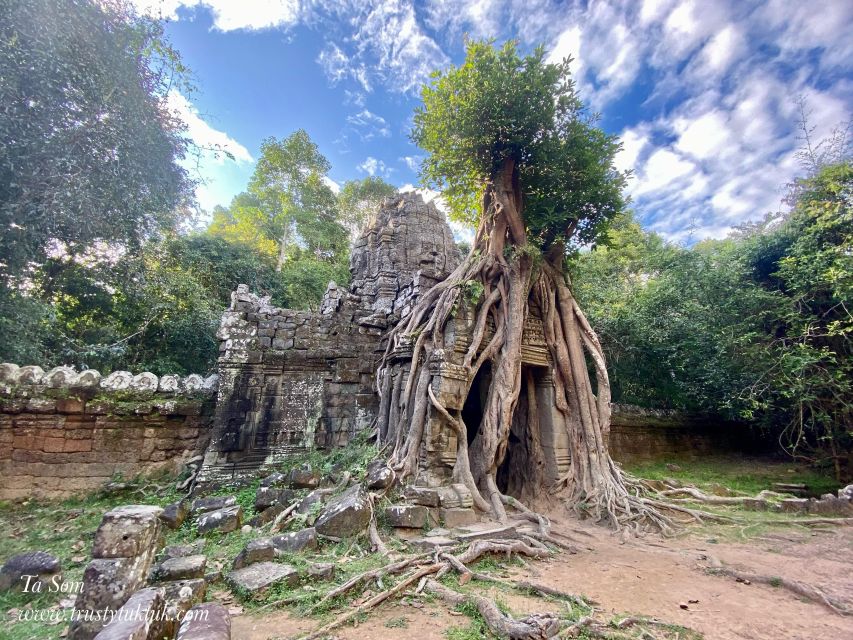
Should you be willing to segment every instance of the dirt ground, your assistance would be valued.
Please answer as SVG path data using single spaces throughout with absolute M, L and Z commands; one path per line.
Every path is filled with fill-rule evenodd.
M 713 556 L 732 568 L 805 582 L 820 588 L 829 595 L 853 606 L 853 527 L 814 530 L 786 527 L 743 542 L 716 541 L 705 532 L 693 532 L 672 541 L 649 537 L 625 541 L 596 527 L 566 521 L 553 527 L 583 543 L 584 551 L 574 555 L 562 553 L 547 561 L 530 563 L 531 571 L 519 570 L 514 576 L 589 597 L 608 615 L 640 614 L 687 627 L 703 634 L 709 640 L 832 640 L 853 639 L 853 617 L 842 617 L 819 605 L 805 601 L 778 587 L 741 583 L 732 578 L 708 575 L 706 556 Z M 362 625 L 336 630 L 335 637 L 348 640 L 391 640 L 416 635 L 419 640 L 445 640 L 448 628 L 469 626 L 467 618 L 449 613 L 446 609 L 409 598 L 384 604 Z M 233 637 L 243 640 L 269 640 L 294 637 L 315 627 L 317 622 L 298 618 L 284 611 L 269 611 L 259 614 L 237 616 L 233 621 Z M 516 615 L 547 610 L 555 605 L 530 597 L 503 593 L 498 594 Z M 698 600 L 683 610 L 679 604 Z

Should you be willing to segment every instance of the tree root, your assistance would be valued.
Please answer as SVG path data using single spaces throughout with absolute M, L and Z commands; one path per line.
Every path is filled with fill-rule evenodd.
M 800 597 L 824 606 L 839 615 L 849 616 L 853 615 L 853 610 L 845 604 L 829 596 L 819 588 L 804 582 L 797 581 L 778 576 L 771 576 L 739 570 L 724 566 L 720 560 L 712 556 L 707 556 L 711 565 L 708 569 L 708 573 L 735 578 L 738 582 L 763 584 L 784 589 Z
M 457 607 L 466 603 L 472 604 L 480 614 L 488 627 L 492 632 L 500 637 L 505 637 L 517 640 L 546 640 L 555 636 L 559 630 L 561 623 L 559 617 L 552 613 L 533 614 L 521 619 L 514 619 L 502 613 L 494 602 L 486 597 L 474 594 L 462 594 L 442 585 L 434 580 L 429 579 L 426 583 L 426 590 L 435 594 L 450 606 Z

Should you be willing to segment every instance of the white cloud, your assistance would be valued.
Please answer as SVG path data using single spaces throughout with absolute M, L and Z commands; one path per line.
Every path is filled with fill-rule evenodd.
M 383 118 L 364 108 L 361 112 L 347 116 L 346 121 L 353 128 L 363 141 L 368 141 L 376 137 L 389 137 L 391 134 L 387 121 Z
M 188 9 L 203 7 L 209 9 L 212 14 L 215 28 L 222 31 L 229 31 L 242 29 L 255 30 L 278 27 L 290 27 L 300 19 L 300 0 L 218 0 L 132 0 L 138 11 L 142 13 L 174 20 L 178 17 L 177 10 L 181 6 Z
M 336 194 L 339 194 L 341 190 L 341 185 L 337 182 L 325 175 L 322 179 L 325 184 Z
M 387 179 L 394 170 L 386 165 L 382 160 L 379 160 L 369 155 L 364 161 L 357 166 L 358 170 L 371 176 L 380 176 Z
M 173 90 L 168 97 L 169 108 L 187 125 L 186 136 L 198 146 L 207 159 L 221 164 L 231 159 L 226 154 L 231 154 L 237 163 L 250 163 L 255 162 L 249 151 L 241 144 L 222 131 L 215 129 L 202 119 L 196 107 L 181 94 Z
M 420 169 L 421 163 L 423 160 L 423 156 L 417 155 L 412 156 L 404 156 L 399 159 L 403 161 L 409 170 L 415 173 L 418 173 Z

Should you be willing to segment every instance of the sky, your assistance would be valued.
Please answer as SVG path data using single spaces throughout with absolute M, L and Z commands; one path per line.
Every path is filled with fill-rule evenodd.
M 803 140 L 798 130 L 803 103 L 816 141 L 850 120 L 853 97 L 853 3 L 848 0 L 621 0 L 576 2 L 544 0 L 133 0 L 141 11 L 168 19 L 166 33 L 192 71 L 197 88 L 191 95 L 173 94 L 172 103 L 188 125 L 188 133 L 200 146 L 226 148 L 233 157 L 207 152 L 193 167 L 204 180 L 197 192 L 200 205 L 208 211 L 245 189 L 263 140 L 305 129 L 331 163 L 331 184 L 375 174 L 401 188 L 417 184 L 417 168 L 424 153 L 409 141 L 408 134 L 421 87 L 432 71 L 463 61 L 465 37 L 518 40 L 523 52 L 542 44 L 551 60 L 573 57 L 572 69 L 583 101 L 601 115 L 600 126 L 624 141 L 616 166 L 634 171 L 627 190 L 637 217 L 645 227 L 679 244 L 724 237 L 736 226 L 781 209 L 786 184 L 803 171 L 795 155 Z

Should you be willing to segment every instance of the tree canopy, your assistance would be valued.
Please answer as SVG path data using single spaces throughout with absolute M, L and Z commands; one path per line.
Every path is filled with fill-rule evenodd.
M 95 2 L 83 0 L 9 0 L 0 5 L 0 159 L 0 275 L 20 275 L 30 262 L 42 262 L 52 239 L 60 240 L 73 251 L 100 240 L 137 244 L 155 229 L 172 226 L 179 211 L 191 199 L 192 184 L 179 162 L 187 150 L 181 126 L 167 106 L 168 88 L 180 86 L 185 71 L 176 52 L 164 41 L 161 24 L 135 15 L 122 0 Z
M 440 190 L 450 206 L 452 218 L 476 226 L 482 213 L 482 198 L 486 184 L 493 182 L 504 161 L 511 160 L 515 166 L 522 196 L 521 207 L 529 240 L 546 250 L 574 236 L 580 244 L 592 241 L 609 219 L 621 210 L 624 203 L 621 193 L 625 178 L 612 164 L 620 142 L 595 126 L 595 118 L 584 109 L 570 74 L 570 58 L 556 64 L 547 63 L 542 46 L 522 57 L 511 40 L 498 49 L 490 42 L 467 42 L 465 62 L 436 74 L 422 92 L 423 106 L 416 108 L 412 139 L 429 153 L 421 168 L 424 184 Z

